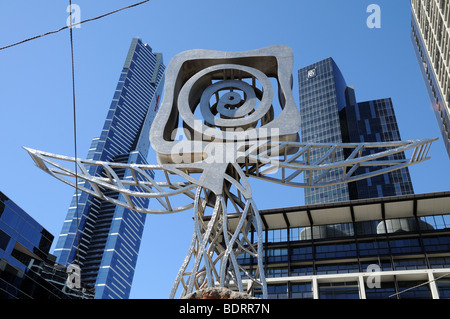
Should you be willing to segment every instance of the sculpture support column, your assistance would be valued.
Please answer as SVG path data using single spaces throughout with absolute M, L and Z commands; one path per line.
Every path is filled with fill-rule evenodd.
M 202 288 L 218 286 L 227 288 L 232 282 L 240 292 L 245 292 L 242 283 L 242 275 L 248 277 L 252 282 L 249 289 L 257 285 L 261 286 L 263 297 L 267 299 L 267 287 L 264 274 L 263 261 L 263 250 L 262 221 L 255 203 L 253 199 L 244 197 L 242 201 L 236 204 L 236 198 L 232 199 L 228 189 L 224 189 L 223 194 L 215 194 L 215 200 L 214 209 L 211 215 L 205 215 L 207 203 L 205 199 L 201 197 L 202 192 L 208 192 L 204 187 L 197 187 L 194 205 L 194 229 L 191 243 L 184 261 L 181 266 L 177 275 L 170 294 L 170 298 L 174 298 L 181 284 L 181 297 L 194 291 Z M 256 268 L 252 274 L 238 263 L 238 256 L 245 253 L 256 259 L 257 263 Z M 239 220 L 235 228 L 230 227 L 227 203 L 238 209 Z M 257 241 L 253 243 L 249 237 L 253 230 L 256 234 Z M 239 205 L 244 207 L 240 210 Z

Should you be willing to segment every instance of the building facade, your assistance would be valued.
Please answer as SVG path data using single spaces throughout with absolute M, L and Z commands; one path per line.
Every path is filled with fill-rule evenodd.
M 450 192 L 442 192 L 414 195 L 408 195 L 349 201 L 345 202 L 292 207 L 260 211 L 264 227 L 264 259 L 266 279 L 270 298 L 279 299 L 450 299 Z M 250 255 L 239 255 L 239 264 L 250 272 L 255 271 L 256 260 Z M 238 224 L 239 216 L 229 215 L 229 221 L 233 228 Z M 261 288 L 255 287 L 252 292 L 256 296 L 261 296 Z
M 392 103 L 390 98 L 357 103 L 354 88 L 347 85 L 342 73 L 332 58 L 328 58 L 298 70 L 300 109 L 302 122 L 301 131 L 302 142 L 311 143 L 352 143 L 397 141 L 401 140 Z M 390 196 L 412 194 L 413 189 L 408 169 L 406 168 L 395 172 L 387 173 L 383 175 L 352 183 L 311 189 L 305 189 L 305 204 L 312 204 L 327 203 L 384 196 Z M 342 160 L 350 155 L 341 150 L 336 156 L 336 160 Z M 335 180 L 336 171 L 331 171 L 324 179 Z M 311 159 L 319 158 L 323 155 L 318 149 Z M 373 148 L 373 152 L 382 150 Z M 404 158 L 404 153 L 397 156 Z M 310 178 L 305 174 L 305 179 Z
M 146 215 L 132 211 L 98 199 L 83 192 L 75 192 L 54 252 L 58 259 L 58 263 L 63 265 L 76 264 L 80 266 L 82 281 L 95 286 L 95 298 L 128 298 L 130 292 Z M 87 158 L 94 160 L 123 163 L 132 163 L 145 164 L 150 144 L 149 137 L 150 127 L 158 108 L 163 86 L 164 66 L 161 54 L 152 52 L 152 48 L 138 39 L 133 39 L 110 107 L 100 137 L 93 139 Z M 110 172 L 100 169 L 89 174 L 100 176 L 112 176 L 116 175 L 120 178 L 125 178 L 131 174 L 126 170 Z M 150 200 L 144 198 L 133 204 L 147 207 Z M 105 195 L 118 200 L 119 193 L 109 192 Z
M 382 142 L 399 141 L 401 138 L 396 119 L 392 102 L 390 98 L 368 101 L 366 102 L 356 103 L 353 87 L 346 90 L 347 104 L 339 113 L 341 122 L 342 142 L 347 143 Z M 351 200 L 390 196 L 414 194 L 414 192 L 408 168 L 407 168 L 350 183 L 347 185 L 349 190 L 349 199 Z M 387 159 L 392 160 L 405 159 L 405 153 L 398 153 Z M 375 153 L 382 152 L 383 148 L 371 148 L 370 153 Z M 370 171 L 370 168 L 359 168 L 361 174 Z M 367 149 L 365 155 L 371 155 Z M 344 155 L 349 157 L 350 153 Z
M 411 37 L 413 45 L 432 105 L 433 109 L 449 157 L 450 159 L 450 5 L 449 1 L 443 0 L 411 0 L 412 11 L 411 32 Z
M 447 226 L 450 221 L 449 210 L 444 206 L 436 211 L 423 205 L 429 199 L 434 201 L 434 194 L 415 196 L 408 168 L 347 184 L 305 190 L 305 206 L 293 208 L 283 208 L 261 212 L 265 230 L 264 249 L 264 263 L 270 298 L 337 299 L 432 298 L 445 298 L 449 296 L 449 281 L 440 275 L 449 275 L 447 255 L 440 254 L 448 248 L 445 244 L 436 248 L 432 243 L 437 240 L 445 243 L 447 239 Z M 397 141 L 401 140 L 391 98 L 358 102 L 353 87 L 347 85 L 341 71 L 331 57 L 303 68 L 299 70 L 299 93 L 302 122 L 301 138 L 304 143 L 357 143 Z M 254 271 L 255 260 L 250 256 L 242 255 L 239 261 L 247 270 Z M 342 151 L 335 160 L 342 160 L 350 155 Z M 330 172 L 326 178 L 333 180 L 336 173 Z M 375 148 L 366 152 L 381 152 L 381 148 Z M 438 195 L 440 199 L 449 197 L 447 193 Z M 261 296 L 257 287 L 252 294 Z M 400 159 L 405 159 L 405 154 L 399 154 Z M 370 168 L 357 168 L 364 171 Z M 319 158 L 322 154 L 313 154 Z
M 65 267 L 55 264 L 56 257 L 49 253 L 54 237 L 49 232 L 2 192 L 0 192 L 0 299 L 67 299 L 92 298 L 93 294 L 87 285 L 82 284 L 76 289 L 68 289 L 67 284 L 67 271 Z

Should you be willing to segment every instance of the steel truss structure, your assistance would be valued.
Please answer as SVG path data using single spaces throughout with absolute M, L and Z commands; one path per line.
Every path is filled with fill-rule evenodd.
M 250 291 L 254 285 L 261 287 L 263 297 L 267 298 L 267 287 L 263 268 L 262 237 L 263 225 L 247 179 L 251 177 L 290 186 L 312 188 L 352 182 L 404 168 L 427 160 L 430 147 L 434 139 L 380 143 L 344 144 L 307 144 L 299 142 L 300 116 L 291 93 L 293 57 L 291 49 L 284 46 L 274 46 L 263 49 L 238 53 L 201 50 L 186 51 L 173 58 L 167 69 L 164 100 L 151 127 L 150 141 L 157 154 L 159 165 L 127 164 L 78 159 L 25 148 L 38 167 L 54 177 L 88 194 L 138 212 L 154 214 L 168 214 L 194 209 L 194 230 L 188 253 L 176 277 L 170 296 L 174 298 L 178 288 L 182 288 L 181 296 L 205 287 L 234 285 L 240 291 Z M 254 267 L 247 271 L 238 264 L 237 259 L 240 254 L 247 254 L 255 259 Z M 274 93 L 269 76 L 277 81 L 280 108 L 277 116 L 273 102 Z M 190 137 L 176 142 L 169 133 L 177 129 L 184 130 Z M 230 211 L 241 215 L 237 225 L 231 227 L 227 216 Z M 135 199 L 144 197 L 154 199 L 150 208 L 140 206 Z M 195 109 L 199 109 L 205 119 L 195 120 Z M 249 287 L 243 287 L 242 275 L 251 280 Z M 116 198 L 107 197 L 108 190 L 121 194 Z M 103 169 L 102 175 L 91 175 L 99 166 Z M 124 177 L 120 179 L 116 171 L 125 169 Z M 407 151 L 413 152 L 408 160 L 403 154 Z M 160 180 L 156 181 L 150 172 L 155 172 Z
M 245 164 L 234 163 L 209 165 L 195 164 L 175 164 L 153 165 L 112 163 L 79 159 L 48 153 L 26 148 L 37 166 L 54 177 L 76 188 L 75 177 L 79 180 L 78 189 L 101 199 L 142 213 L 159 214 L 175 213 L 194 208 L 194 228 L 192 240 L 186 257 L 177 275 L 169 298 L 174 298 L 180 284 L 182 288 L 182 296 L 199 289 L 216 285 L 228 286 L 232 281 L 240 291 L 250 291 L 255 284 L 262 287 L 263 296 L 267 295 L 262 258 L 262 224 L 256 204 L 253 199 L 247 176 L 296 187 L 320 187 L 349 182 L 371 177 L 419 163 L 428 159 L 427 154 L 434 139 L 407 141 L 408 142 L 327 145 L 321 144 L 282 143 L 277 146 L 283 150 L 297 148 L 297 152 L 290 155 L 282 151 L 283 156 L 273 159 L 268 151 L 255 155 L 247 154 Z M 250 273 L 237 264 L 237 256 L 244 253 L 255 258 L 256 262 L 255 269 Z M 229 230 L 227 215 L 230 209 L 242 216 L 233 234 Z M 137 197 L 155 198 L 161 207 L 142 207 L 134 203 Z M 343 161 L 334 161 L 336 151 L 346 148 L 351 150 L 351 155 Z M 340 169 L 343 174 L 332 181 L 324 182 L 323 177 L 333 169 Z M 385 159 L 407 150 L 411 150 L 413 154 L 410 159 L 389 160 Z M 103 167 L 106 177 L 89 175 L 92 166 Z M 179 194 L 188 199 L 186 204 L 178 206 L 174 205 L 172 198 Z M 324 154 L 313 162 L 307 155 L 313 150 L 322 149 Z M 165 182 L 157 182 L 151 176 L 150 171 L 160 171 L 165 178 Z M 389 150 L 366 156 L 362 156 L 365 150 L 382 147 Z M 307 183 L 294 182 L 294 178 L 299 178 L 303 174 L 310 176 L 317 175 L 315 179 L 309 178 Z M 241 273 L 251 280 L 252 284 L 246 288 L 242 287 Z M 105 190 L 112 190 L 121 194 L 118 200 L 107 196 Z M 214 208 L 208 222 L 204 221 L 207 205 Z M 119 169 L 126 169 L 125 177 L 121 181 L 114 172 Z M 79 174 L 62 164 L 72 163 L 78 166 Z M 357 174 L 359 167 L 371 168 L 370 173 Z M 281 177 L 271 176 L 277 168 L 281 173 Z M 177 176 L 178 181 L 172 180 L 171 176 Z M 306 157 L 302 160 L 298 160 L 302 156 Z
M 246 183 L 244 188 L 239 182 L 251 177 L 295 187 L 322 187 L 351 182 L 372 177 L 420 163 L 429 159 L 428 154 L 431 144 L 437 139 L 425 139 L 412 141 L 377 143 L 353 144 L 307 144 L 288 142 L 278 144 L 283 149 L 297 147 L 298 151 L 290 155 L 283 152 L 281 157 L 272 158 L 269 151 L 256 155 L 247 154 L 245 163 L 216 163 L 208 165 L 201 163 L 152 165 L 115 163 L 81 159 L 25 148 L 39 168 L 56 178 L 76 188 L 75 177 L 85 182 L 78 184 L 78 189 L 89 194 L 123 207 L 143 213 L 158 214 L 176 213 L 193 208 L 192 200 L 196 198 L 196 188 L 202 187 L 216 195 L 223 195 L 223 185 L 225 180 L 237 187 L 238 198 L 243 194 L 247 199 L 251 198 L 250 186 Z M 134 205 L 137 197 L 155 198 L 162 207 L 156 208 L 153 204 L 151 208 Z M 343 161 L 335 161 L 333 154 L 342 149 L 351 149 L 351 155 Z M 188 196 L 189 202 L 184 205 L 174 206 L 170 200 L 176 195 Z M 89 172 L 93 166 L 103 168 L 106 173 L 106 177 L 91 175 Z M 412 151 L 412 157 L 404 159 L 385 159 L 406 151 Z M 313 150 L 324 150 L 320 158 L 312 162 L 307 155 Z M 341 175 L 335 176 L 334 180 L 322 180 L 331 170 L 341 171 Z M 105 195 L 105 189 L 118 192 L 122 195 L 118 200 Z M 364 151 L 382 147 L 387 150 L 374 154 L 363 156 Z M 150 171 L 156 172 L 161 171 L 160 178 L 164 177 L 166 181 L 156 181 L 151 176 Z M 126 169 L 127 173 L 123 179 L 118 178 L 114 170 Z M 65 165 L 69 163 L 76 164 L 79 169 L 76 174 L 74 169 Z M 305 179 L 303 175 L 308 176 L 319 176 L 315 178 L 307 178 L 307 182 L 301 182 Z M 227 169 L 228 165 L 234 168 L 231 174 Z M 370 168 L 368 172 L 357 168 Z M 182 179 L 173 180 L 172 176 L 177 176 Z M 299 156 L 307 156 L 300 161 Z M 280 176 L 275 175 L 276 170 Z

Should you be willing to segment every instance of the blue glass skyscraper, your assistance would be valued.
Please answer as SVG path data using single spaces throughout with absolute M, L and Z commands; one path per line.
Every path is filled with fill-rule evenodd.
M 340 112 L 342 138 L 344 143 L 381 142 L 399 141 L 401 138 L 391 99 L 387 98 L 357 103 L 355 97 L 353 88 L 349 87 L 346 89 L 347 105 Z M 409 195 L 414 193 L 412 184 L 408 168 L 402 169 L 354 182 L 348 184 L 350 200 L 390 196 Z M 388 160 L 405 160 L 405 155 L 403 152 L 391 156 Z M 371 168 L 359 168 L 361 174 L 369 172 Z M 380 148 L 378 149 L 372 149 L 371 153 L 384 151 Z M 365 155 L 369 155 L 366 150 Z
M 95 285 L 95 298 L 128 298 L 130 291 L 139 250 L 146 215 L 132 211 L 98 199 L 83 192 L 79 192 L 74 195 L 55 249 L 58 263 L 65 265 L 73 263 L 80 265 L 82 282 Z M 99 137 L 93 139 L 87 159 L 113 162 L 145 164 L 150 144 L 149 137 L 150 127 L 156 113 L 162 92 L 165 67 L 162 60 L 162 54 L 152 52 L 152 48 L 138 39 L 133 39 L 110 106 L 104 126 Z M 130 173 L 126 170 L 112 172 L 120 178 L 126 178 Z M 100 169 L 89 173 L 106 176 L 112 173 Z M 149 199 L 142 199 L 134 204 L 148 207 Z M 118 193 L 110 192 L 105 195 L 118 199 Z
M 391 100 L 390 98 L 357 103 L 353 87 L 348 86 L 340 70 L 332 58 L 328 58 L 303 68 L 299 70 L 299 92 L 301 120 L 302 118 L 301 137 L 303 142 L 312 143 L 352 143 L 397 141 L 401 140 Z M 305 204 L 319 204 L 378 197 L 414 194 L 408 168 L 397 171 L 352 183 L 305 190 Z M 349 155 L 342 151 L 336 154 L 336 160 L 342 160 Z M 336 171 L 331 171 L 325 178 L 331 180 L 335 179 Z M 318 149 L 312 155 L 312 160 L 323 156 Z M 403 153 L 395 156 L 404 157 Z
M 298 71 L 299 85 L 299 92 L 301 120 L 301 136 L 302 142 L 315 143 L 342 143 L 342 134 L 340 125 L 339 110 L 346 106 L 345 92 L 346 84 L 342 74 L 333 59 L 328 58 L 301 69 Z M 324 187 L 313 189 L 305 189 L 305 204 L 326 203 L 349 200 L 348 188 L 346 184 Z M 327 180 L 334 180 L 334 176 L 341 173 L 333 169 L 325 178 Z M 321 150 L 311 152 L 311 161 L 320 158 L 321 154 Z M 336 160 L 344 160 L 344 153 L 341 151 L 336 153 Z M 305 178 L 315 178 L 316 176 L 309 177 L 305 175 Z

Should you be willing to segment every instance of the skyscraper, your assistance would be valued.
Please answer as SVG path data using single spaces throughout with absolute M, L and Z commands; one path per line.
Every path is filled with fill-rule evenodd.
M 73 263 L 80 265 L 82 281 L 95 286 L 95 298 L 128 298 L 131 287 L 146 215 L 111 204 L 80 191 L 74 195 L 63 226 L 54 253 L 59 264 L 66 265 Z M 152 48 L 138 39 L 133 39 L 114 94 L 100 137 L 94 138 L 88 153 L 87 159 L 124 163 L 132 163 L 145 164 L 150 144 L 149 137 L 150 127 L 156 113 L 162 92 L 165 67 L 162 60 L 162 54 L 152 52 Z M 129 172 L 125 170 L 112 172 L 100 169 L 88 173 L 107 177 L 117 175 L 120 179 L 128 176 Z M 134 205 L 148 206 L 149 199 L 142 199 Z M 106 195 L 117 199 L 119 194 L 111 192 Z
M 298 71 L 299 86 L 299 104 L 301 116 L 301 141 L 311 143 L 342 143 L 342 134 L 340 125 L 339 110 L 346 106 L 345 93 L 346 84 L 341 72 L 332 58 L 328 58 L 303 68 Z M 331 186 L 313 189 L 305 189 L 305 204 L 326 203 L 349 200 L 349 195 L 348 188 L 346 184 Z M 321 157 L 320 151 L 316 151 L 310 155 L 312 161 Z M 332 180 L 337 170 L 332 170 L 323 180 Z M 336 160 L 343 160 L 344 156 L 343 151 L 336 152 Z M 315 175 L 308 178 L 315 178 Z
M 401 140 L 400 134 L 391 99 L 389 98 L 357 103 L 354 94 L 354 89 L 350 87 L 346 89 L 347 105 L 339 113 L 341 124 L 342 137 L 344 143 L 382 142 L 397 141 Z M 350 200 L 389 196 L 408 195 L 414 193 L 412 184 L 408 168 L 403 169 L 354 182 L 348 184 Z M 396 160 L 401 159 L 405 159 L 405 153 L 399 153 L 391 156 Z M 371 149 L 371 153 L 384 151 L 382 149 Z M 362 171 L 370 171 L 370 168 L 358 168 Z M 344 154 L 347 156 L 351 154 Z
M 448 0 L 411 0 L 412 7 L 411 38 L 427 89 L 428 93 L 433 105 L 434 113 L 438 123 L 449 158 L 450 158 L 450 49 L 450 4 Z
M 340 70 L 332 58 L 328 58 L 303 68 L 299 70 L 299 88 L 300 108 L 302 120 L 301 137 L 303 142 L 314 143 L 351 143 L 396 141 L 401 140 L 391 100 L 390 98 L 357 103 L 354 89 L 348 86 Z M 341 185 L 310 189 L 305 189 L 305 204 L 311 204 L 328 203 L 376 197 L 413 194 L 413 189 L 408 168 L 394 172 L 388 173 L 364 180 Z M 349 155 L 342 151 L 335 156 L 341 160 Z M 336 172 L 331 171 L 325 178 L 332 180 Z M 319 158 L 322 154 L 317 151 L 314 157 Z M 404 153 L 397 156 L 404 157 Z M 367 168 L 358 168 L 362 170 Z

